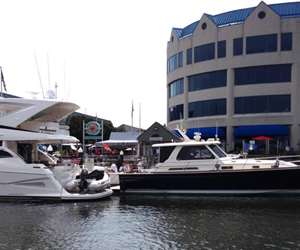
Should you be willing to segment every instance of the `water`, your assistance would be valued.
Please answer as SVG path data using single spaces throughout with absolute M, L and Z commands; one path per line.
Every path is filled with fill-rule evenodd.
M 0 203 L 0 249 L 118 249 L 300 249 L 300 198 L 239 198 L 187 197 L 143 196 L 128 195 L 119 197 L 115 196 L 103 201 L 83 203 Z

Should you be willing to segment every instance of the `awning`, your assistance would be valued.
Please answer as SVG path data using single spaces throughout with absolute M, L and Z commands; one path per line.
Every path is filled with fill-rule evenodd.
M 288 136 L 289 134 L 289 126 L 287 125 L 254 125 L 252 126 L 238 126 L 234 128 L 234 133 L 235 137 L 247 137 L 266 136 Z
M 254 140 L 258 140 L 259 142 L 259 140 L 263 141 L 268 140 L 272 140 L 272 137 L 264 136 L 258 136 L 251 138 Z
M 136 140 L 106 140 L 104 141 L 96 142 L 96 146 L 100 146 L 104 144 L 113 145 L 134 145 L 138 144 L 138 141 Z
M 217 134 L 219 138 L 225 138 L 226 132 L 226 128 L 224 127 L 207 127 L 203 128 L 189 128 L 186 133 L 188 137 L 193 138 L 195 134 L 193 133 L 198 132 L 202 133 L 201 134 L 201 137 L 206 138 L 214 138 L 216 134 Z

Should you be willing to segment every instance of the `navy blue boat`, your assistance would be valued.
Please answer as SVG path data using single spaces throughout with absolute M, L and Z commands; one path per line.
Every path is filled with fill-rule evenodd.
M 153 168 L 137 173 L 125 173 L 119 175 L 120 186 L 121 192 L 146 193 L 173 193 L 178 194 L 182 193 L 199 194 L 228 194 L 232 195 L 249 194 L 300 194 L 300 167 L 292 163 L 283 161 L 275 160 L 241 159 L 236 155 L 227 155 L 220 146 L 220 141 L 211 139 L 205 141 L 196 136 L 196 140 L 187 140 L 182 142 L 157 144 L 152 146 L 158 148 L 158 162 Z

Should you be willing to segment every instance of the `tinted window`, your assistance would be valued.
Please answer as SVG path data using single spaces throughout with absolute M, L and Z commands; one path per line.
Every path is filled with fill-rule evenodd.
M 207 44 L 195 47 L 194 50 L 194 63 L 199 62 L 207 60 L 210 60 L 215 58 L 215 43 L 209 43 L 211 44 Z
M 277 34 L 268 34 L 270 35 L 251 36 L 246 38 L 246 53 L 248 54 L 259 53 L 268 52 L 272 52 L 277 51 Z
M 181 105 L 172 106 L 174 107 L 169 108 L 169 119 L 170 121 L 183 119 L 183 104 L 179 104 Z
M 281 36 L 281 50 L 283 51 L 287 51 L 292 50 L 292 33 L 282 33 Z
M 176 70 L 178 68 L 183 66 L 183 52 L 180 52 L 170 57 L 167 62 L 167 72 L 171 72 Z
M 227 80 L 227 71 L 225 70 L 220 70 L 218 71 L 208 72 L 190 76 L 188 78 L 189 91 L 195 91 L 205 89 L 213 88 L 222 87 L 226 86 Z
M 234 70 L 235 76 L 235 84 L 238 85 L 254 84 L 267 83 L 286 82 L 290 82 L 291 80 L 291 64 L 281 64 L 279 65 L 269 65 L 250 67 L 242 68 L 238 68 Z
M 195 117 L 209 116 L 220 115 L 225 115 L 226 113 L 226 99 L 215 99 L 213 100 L 201 101 L 193 102 L 189 103 L 188 109 L 189 115 L 190 118 Z
M 179 52 L 178 55 L 178 67 L 182 67 L 183 65 L 183 52 Z
M 209 147 L 213 150 L 216 155 L 221 158 L 224 157 L 226 157 L 227 156 L 225 152 L 217 145 L 210 145 Z
M 237 38 L 233 40 L 233 54 L 234 56 L 238 55 L 242 55 L 243 53 L 243 38 Z
M 290 105 L 290 95 L 271 95 L 269 96 L 259 96 L 243 97 L 239 97 L 235 98 L 235 114 L 260 113 L 264 113 L 283 112 L 290 112 L 291 110 Z
M 159 158 L 159 162 L 163 162 L 167 160 L 168 159 L 170 155 L 173 151 L 175 147 L 173 146 L 171 147 L 161 147 L 160 150 Z
M 204 146 L 186 146 L 181 149 L 177 157 L 177 160 L 197 160 L 210 159 L 214 159 L 214 157 L 212 153 Z
M 184 91 L 184 85 L 183 78 L 172 82 L 172 83 L 169 84 L 169 97 L 172 97 L 183 93 Z
M 218 58 L 221 58 L 226 57 L 226 42 L 225 40 L 223 41 L 219 41 L 218 44 Z
M 0 150 L 0 158 L 10 158 L 13 156 L 11 154 L 3 150 Z
M 193 60 L 192 55 L 193 50 L 194 49 L 190 48 L 186 50 L 186 64 L 189 65 L 187 64 L 192 64 L 192 58 Z

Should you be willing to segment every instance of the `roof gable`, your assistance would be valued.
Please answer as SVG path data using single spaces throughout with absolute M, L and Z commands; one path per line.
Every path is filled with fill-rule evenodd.
M 300 2 L 292 2 L 288 3 L 272 4 L 268 5 L 262 2 L 256 7 L 252 7 L 248 8 L 235 10 L 215 15 L 204 14 L 218 27 L 237 24 L 245 22 L 245 21 L 258 6 L 263 4 L 267 6 L 275 12 L 281 18 L 285 18 L 300 17 Z M 176 32 L 177 38 L 182 38 L 187 37 L 193 34 L 200 21 L 199 20 L 192 23 L 181 29 L 176 27 Z
M 261 2 L 252 12 L 247 18 L 245 21 L 244 30 L 248 35 L 256 35 L 260 33 L 262 34 L 266 34 L 274 32 L 276 32 L 274 28 L 271 24 L 276 24 L 275 27 L 279 27 L 280 20 L 280 16 L 269 6 L 263 2 Z M 255 27 L 257 28 L 252 28 Z
M 163 137 L 161 138 L 165 141 L 173 141 L 171 140 L 177 141 L 178 139 L 178 137 L 173 134 L 167 127 L 161 125 L 160 123 L 156 122 L 155 122 L 146 130 L 141 134 L 140 135 L 138 138 L 139 141 L 148 142 L 151 138 L 152 137 Z

